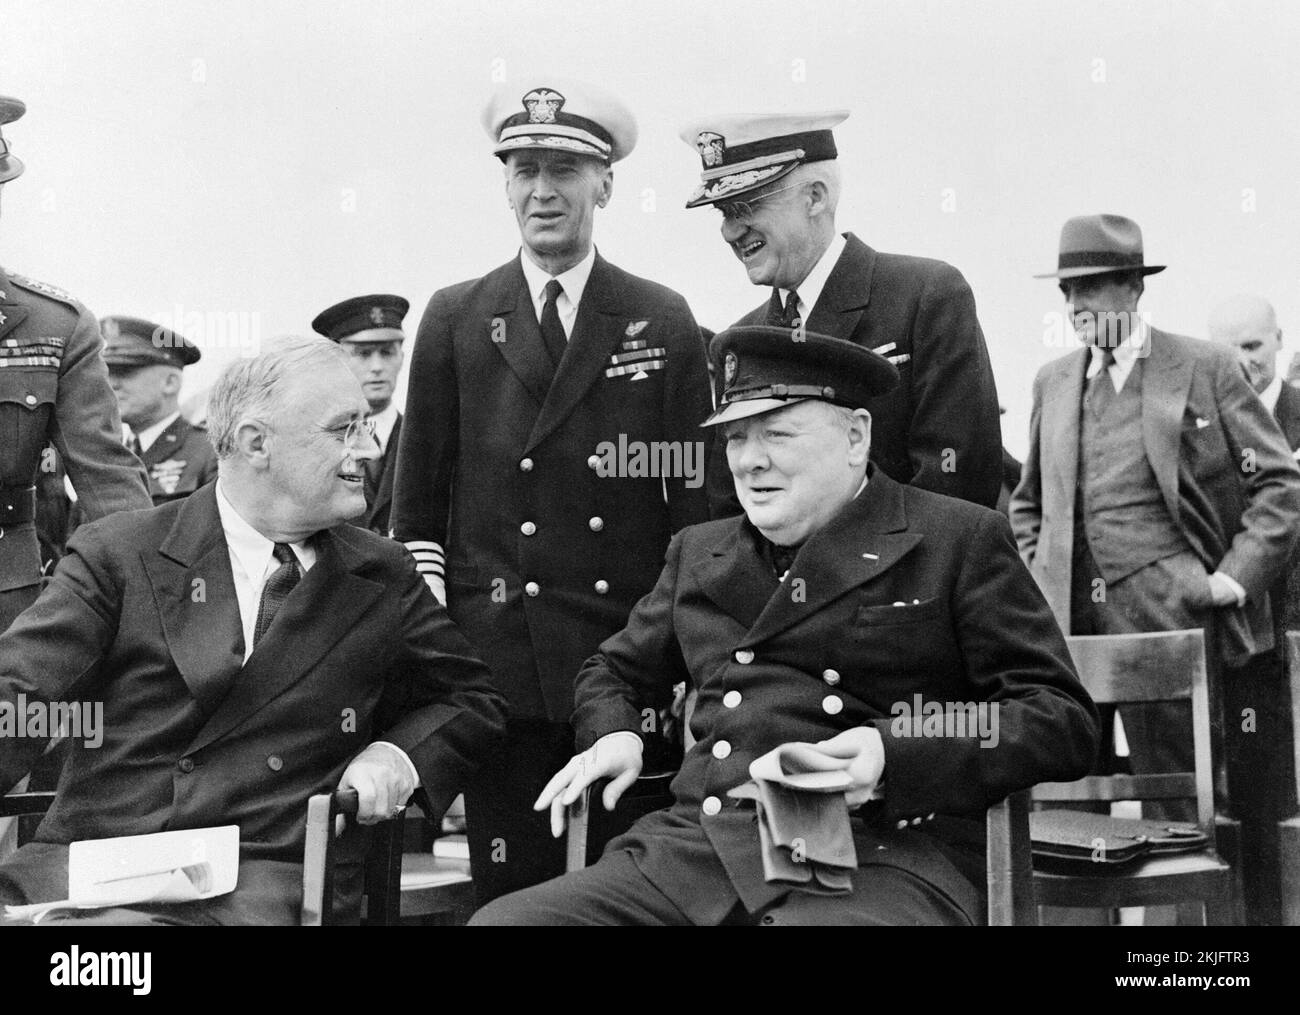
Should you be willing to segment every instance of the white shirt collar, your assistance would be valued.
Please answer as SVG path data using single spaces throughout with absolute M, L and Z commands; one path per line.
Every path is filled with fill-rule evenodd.
M 274 557 L 274 542 L 256 529 L 242 517 L 224 494 L 222 480 L 218 479 L 215 489 L 216 503 L 228 549 L 233 560 L 239 564 L 244 574 L 260 585 L 270 571 L 279 566 Z M 314 565 L 316 558 L 315 549 L 304 540 L 290 544 L 304 572 Z
M 802 320 L 806 322 L 817 302 L 831 273 L 847 245 L 846 237 L 837 233 L 832 239 L 826 250 L 796 289 L 799 295 L 799 313 Z M 778 289 L 783 306 L 788 297 L 789 290 Z
M 571 335 L 573 321 L 594 265 L 596 251 L 594 245 L 586 256 L 574 266 L 558 276 L 552 276 L 532 260 L 526 249 L 521 248 L 520 262 L 539 322 L 545 302 L 544 290 L 548 282 L 554 277 L 560 282 L 563 292 L 557 300 L 557 309 L 567 335 Z
M 1149 352 L 1150 330 L 1144 318 L 1137 316 L 1137 329 L 1131 330 L 1129 336 L 1114 351 L 1114 362 L 1110 367 L 1109 372 L 1116 391 L 1120 391 L 1139 358 L 1144 358 Z M 1086 373 L 1086 378 L 1091 379 L 1101 370 L 1104 354 L 1102 350 L 1094 345 L 1090 349 L 1090 359 Z
M 386 408 L 378 413 L 370 416 L 375 426 L 375 436 L 382 454 L 387 452 L 390 438 L 398 417 L 398 411 L 395 404 L 391 402 Z
M 179 410 L 167 416 L 158 422 L 142 429 L 136 435 L 143 451 L 148 451 L 161 435 L 180 415 Z
M 1281 374 L 1275 374 L 1273 379 L 1259 395 L 1260 399 L 1271 414 L 1275 414 L 1283 382 Z

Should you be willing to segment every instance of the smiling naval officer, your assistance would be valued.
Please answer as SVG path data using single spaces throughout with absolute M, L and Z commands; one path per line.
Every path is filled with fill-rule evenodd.
M 506 197 L 518 223 L 523 250 L 494 272 L 435 292 L 422 319 L 413 348 L 408 399 L 399 448 L 392 525 L 459 626 L 487 663 L 512 707 L 507 746 L 466 791 L 466 816 L 475 887 L 481 902 L 562 872 L 563 850 L 530 806 L 552 773 L 572 755 L 573 678 L 601 641 L 621 628 L 636 601 L 652 588 L 672 532 L 707 518 L 707 494 L 700 475 L 607 474 L 601 446 L 663 443 L 683 451 L 701 441 L 690 461 L 702 468 L 706 439 L 696 424 L 711 409 L 706 354 L 698 326 L 681 295 L 610 265 L 593 245 L 594 218 L 613 196 L 613 165 L 632 152 L 637 135 L 634 117 L 621 102 L 595 86 L 545 76 L 499 90 L 483 112 L 483 124 L 504 167 Z
M 873 419 L 872 460 L 896 481 L 993 507 L 1001 489 L 1001 444 L 999 407 L 991 365 L 970 287 L 956 267 L 933 259 L 876 252 L 851 233 L 838 233 L 834 222 L 843 184 L 833 129 L 849 116 L 846 110 L 817 113 L 712 116 L 687 124 L 679 136 L 702 157 L 702 181 L 686 203 L 688 208 L 713 206 L 721 212 L 721 236 L 742 263 L 751 284 L 769 288 L 769 300 L 739 320 L 738 325 L 764 324 L 809 331 L 854 342 L 886 357 L 899 370 L 900 384 L 868 405 Z
M 338 343 L 348 354 L 353 373 L 361 384 L 369 406 L 369 416 L 375 423 L 375 438 L 382 454 L 365 463 L 366 512 L 355 523 L 382 535 L 388 534 L 402 416 L 393 400 L 397 379 L 404 361 L 402 324 L 409 307 L 407 299 L 392 294 L 372 294 L 342 301 L 321 312 L 311 323 L 315 331 Z
M 592 867 L 498 901 L 476 915 L 474 923 L 721 924 L 968 924 L 982 921 L 984 810 L 990 803 L 1041 780 L 1070 780 L 1087 772 L 1097 747 L 1096 710 L 1079 683 L 1052 612 L 1018 556 L 1006 519 L 995 511 L 897 483 L 868 460 L 872 421 L 866 406 L 898 384 L 898 371 L 881 356 L 844 341 L 809 333 L 799 342 L 783 327 L 734 328 L 715 337 L 710 353 L 725 368 L 722 404 L 704 425 L 719 427 L 744 515 L 687 528 L 673 538 L 658 584 L 633 610 L 625 629 L 603 643 L 578 676 L 574 722 L 582 752 L 561 769 L 538 800 L 560 830 L 565 807 L 593 780 L 608 777 L 606 808 L 641 771 L 641 710 L 663 706 L 680 680 L 698 690 L 690 727 L 696 739 L 672 785 L 675 803 L 642 819 Z M 839 890 L 767 869 L 753 807 L 730 793 L 756 775 L 750 764 L 793 742 L 812 746 L 850 779 L 844 798 L 855 857 Z M 895 718 L 919 699 L 935 704 L 971 704 L 997 715 L 997 738 L 960 726 L 927 736 Z M 784 831 L 809 847 L 825 828 L 805 819 L 811 808 Z

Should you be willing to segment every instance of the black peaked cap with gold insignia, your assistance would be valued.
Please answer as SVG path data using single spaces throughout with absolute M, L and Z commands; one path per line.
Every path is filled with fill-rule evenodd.
M 869 400 L 892 390 L 900 381 L 897 369 L 885 357 L 851 342 L 801 330 L 770 326 L 750 326 L 727 329 L 716 336 L 710 345 L 710 360 L 722 364 L 724 387 L 718 408 L 701 426 L 709 426 L 764 413 L 812 398 L 849 408 L 866 408 Z
M 374 294 L 347 299 L 321 312 L 312 322 L 312 329 L 335 342 L 390 342 L 403 340 L 402 323 L 409 309 L 409 301 L 399 296 L 388 294 Z

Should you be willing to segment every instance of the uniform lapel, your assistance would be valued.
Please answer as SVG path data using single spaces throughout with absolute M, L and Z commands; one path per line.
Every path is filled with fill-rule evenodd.
M 832 270 L 807 322 L 807 330 L 850 341 L 869 301 L 872 277 L 876 258 L 875 252 L 851 233 L 846 233 L 847 244 Z
M 598 253 L 584 291 L 566 351 L 529 438 L 527 451 L 535 448 L 565 420 L 601 375 L 623 336 L 626 322 L 612 285 L 611 268 Z
M 902 487 L 875 468 L 866 489 L 800 549 L 780 592 L 772 596 L 743 640 L 743 645 L 757 645 L 811 616 L 847 592 L 882 575 L 900 561 L 922 540 L 921 534 L 908 532 Z
M 554 369 L 544 346 L 532 301 L 519 260 L 515 259 L 494 274 L 498 276 L 488 298 L 494 316 L 485 323 L 484 340 L 492 343 L 539 407 L 546 401 Z
M 195 700 L 206 714 L 214 713 L 242 666 L 243 643 L 242 632 L 229 555 L 215 501 L 214 486 L 208 485 L 185 500 L 168 535 L 156 553 L 143 560 L 170 654 Z
M 1180 517 L 1178 483 L 1183 418 L 1194 365 L 1191 360 L 1181 360 L 1173 354 L 1162 332 L 1152 328 L 1149 333 L 1150 350 L 1146 359 L 1137 366 L 1143 370 L 1141 399 L 1142 431 L 1146 453 L 1171 516 L 1176 522 Z
M 143 454 L 142 460 L 146 467 L 151 468 L 171 458 L 183 444 L 185 423 L 183 417 L 178 416 L 157 438 Z
M 778 587 L 778 583 L 771 569 L 759 554 L 743 517 L 738 517 L 712 547 L 708 556 L 702 558 L 692 567 L 695 578 L 705 595 L 747 629 L 753 625 Z
M 224 735 L 301 680 L 334 645 L 350 631 L 383 593 L 383 585 L 353 573 L 365 560 L 332 530 L 317 534 L 317 560 L 283 604 L 271 627 L 259 642 L 223 700 L 186 751 L 195 752 Z
M 29 311 L 25 308 L 17 305 L 11 298 L 9 293 L 11 286 L 2 269 L 0 269 L 0 340 L 26 319 Z
M 387 505 L 391 502 L 394 482 L 396 454 L 401 427 L 402 417 L 399 413 L 390 435 L 381 460 L 381 466 L 378 484 L 370 509 L 367 514 L 367 523 L 380 514 Z

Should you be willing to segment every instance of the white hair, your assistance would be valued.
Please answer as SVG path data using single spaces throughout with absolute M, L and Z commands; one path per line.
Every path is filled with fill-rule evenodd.
M 822 182 L 827 192 L 827 213 L 833 221 L 837 209 L 842 187 L 841 169 L 837 160 L 822 160 L 802 164 L 790 173 L 788 179 L 789 185 L 813 182 Z
M 219 459 L 226 459 L 234 453 L 236 432 L 241 420 L 250 417 L 264 420 L 273 414 L 286 381 L 300 371 L 308 372 L 314 367 L 332 362 L 349 369 L 347 357 L 338 344 L 319 336 L 305 337 L 290 336 L 280 341 L 271 349 L 253 358 L 236 360 L 225 368 L 208 395 L 207 412 L 208 434 Z

